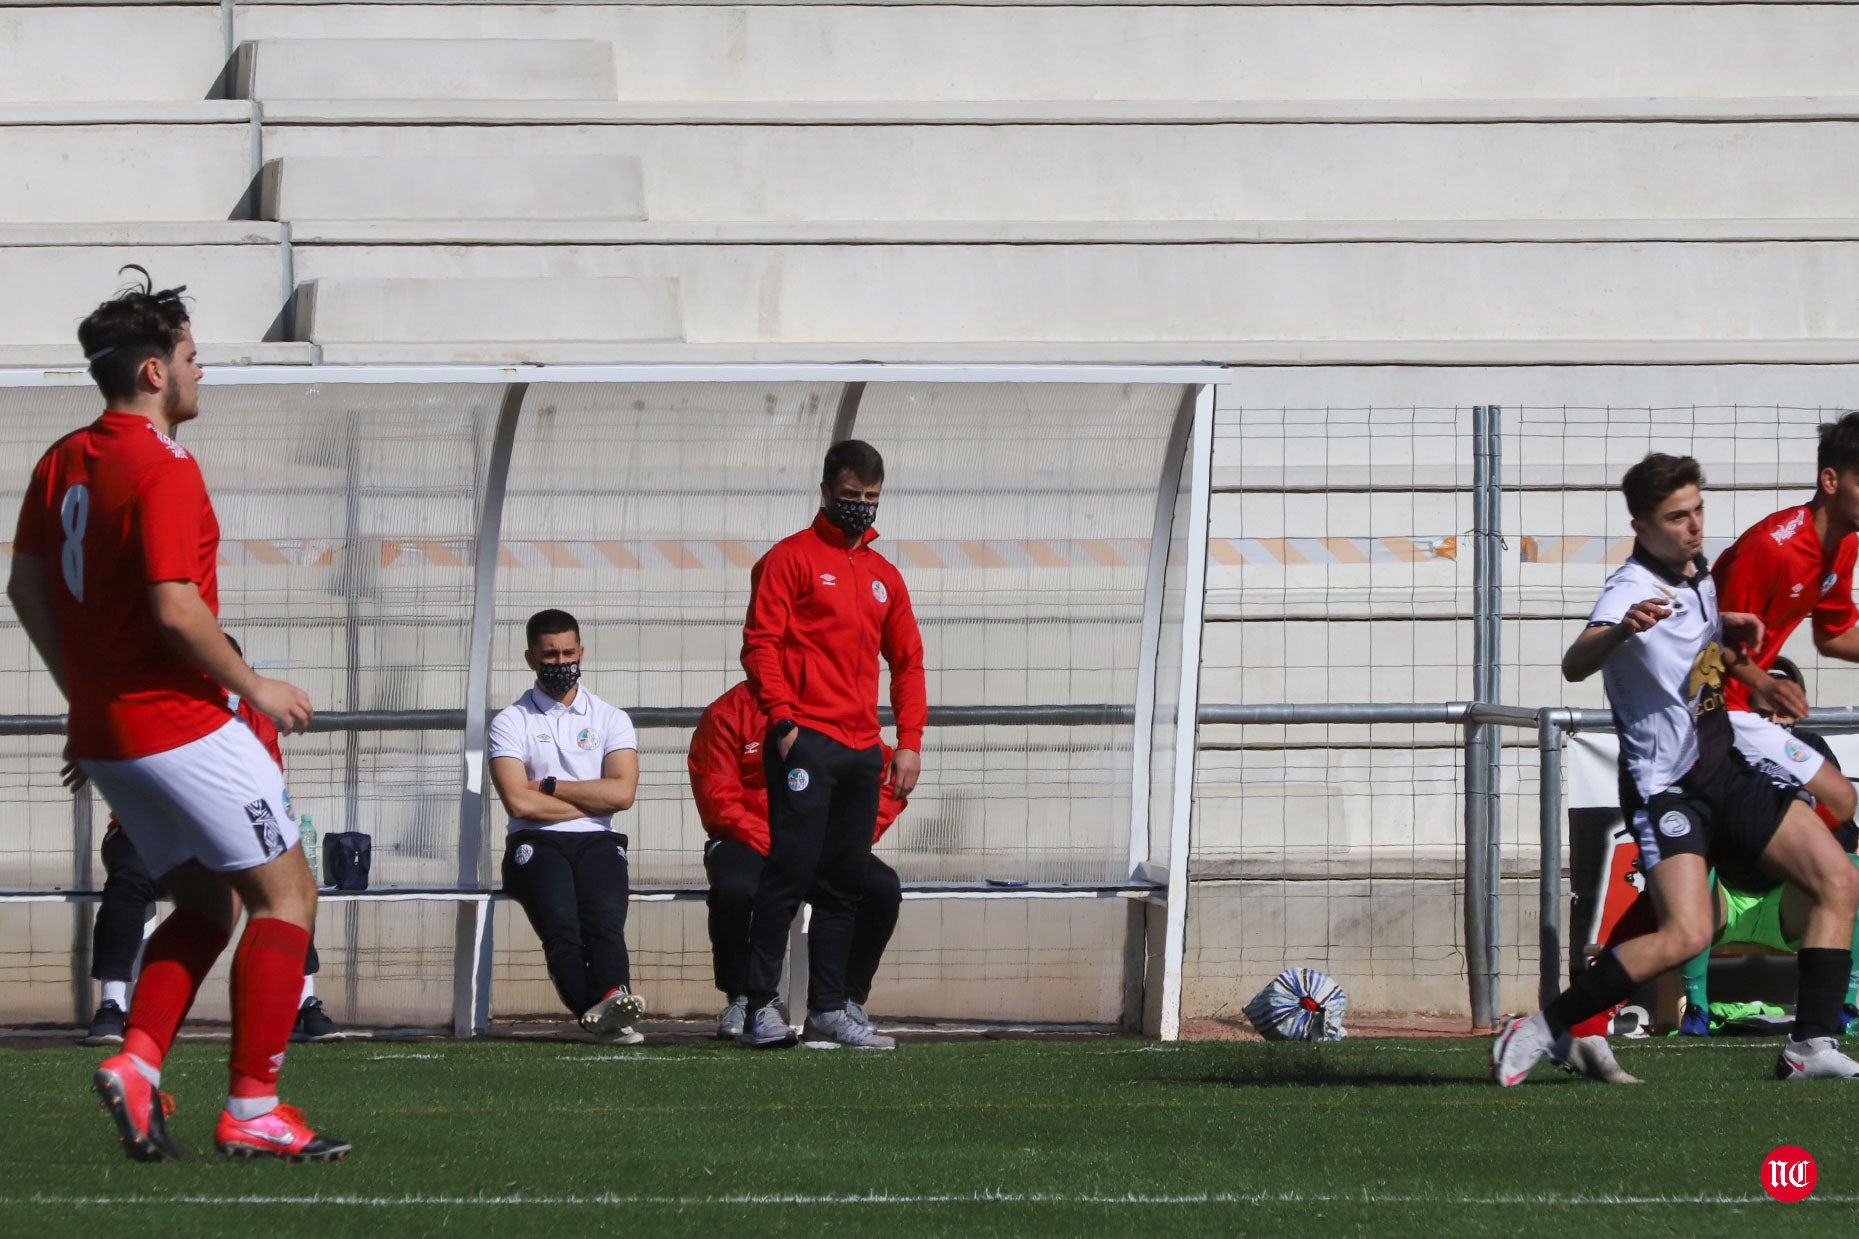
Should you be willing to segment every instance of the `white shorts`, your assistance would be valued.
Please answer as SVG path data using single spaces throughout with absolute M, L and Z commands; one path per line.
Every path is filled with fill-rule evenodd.
M 1773 779 L 1803 786 L 1818 774 L 1825 762 L 1818 751 L 1783 728 L 1751 712 L 1731 710 L 1729 717 L 1733 727 L 1736 747 L 1753 768 Z
M 299 842 L 299 831 L 287 812 L 282 772 L 250 729 L 235 718 L 218 730 L 180 747 L 144 757 L 111 761 L 86 759 L 79 763 L 110 805 L 151 874 L 158 877 L 190 859 L 215 872 L 252 869 L 275 860 Z

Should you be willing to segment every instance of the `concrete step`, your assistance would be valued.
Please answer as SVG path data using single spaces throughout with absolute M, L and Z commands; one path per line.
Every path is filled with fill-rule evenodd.
M 220 99 L 149 101 L 91 99 L 70 101 L 42 100 L 23 102 L 0 100 L 0 125 L 59 126 L 246 124 L 255 116 L 252 101 Z
M 365 38 L 272 37 L 240 45 L 233 85 L 239 97 L 260 99 L 529 100 L 610 100 L 615 97 L 613 56 L 609 43 L 582 38 L 485 37 L 479 38 Z M 313 31 L 327 31 L 330 22 L 320 19 L 312 24 Z
M 1110 125 L 1552 123 L 1583 121 L 1610 123 L 1852 120 L 1859 117 L 1859 95 L 1822 96 L 1497 99 L 1088 100 L 922 101 L 913 100 L 645 101 L 400 100 L 320 99 L 260 101 L 261 118 L 274 125 L 508 125 L 563 126 L 608 125 Z
M 346 277 L 538 281 L 538 294 L 552 277 L 677 279 L 681 290 L 684 339 L 693 343 L 822 344 L 837 342 L 978 345 L 999 341 L 1232 344 L 1385 341 L 1459 350 L 1468 341 L 1581 348 L 1609 341 L 1625 350 L 1650 342 L 1677 345 L 1788 341 L 1851 351 L 1859 329 L 1846 299 L 1802 292 L 1859 285 L 1859 242 L 1305 243 L 1098 245 L 295 246 L 298 279 Z
M 797 227 L 877 220 L 955 225 L 967 221 L 1335 221 L 1807 219 L 1850 215 L 1859 172 L 1859 120 L 1689 124 L 967 124 L 437 125 L 269 124 L 264 135 L 267 153 L 284 157 L 520 158 L 573 166 L 599 157 L 636 157 L 643 167 L 644 215 L 656 224 L 753 222 Z
M 264 168 L 259 213 L 264 219 L 298 221 L 335 220 L 428 221 L 490 220 L 553 221 L 638 220 L 644 217 L 640 162 L 625 155 L 592 155 L 570 159 L 520 156 L 439 158 L 410 154 L 295 157 L 268 161 Z
M 223 221 L 157 221 L 66 223 L 0 223 L 0 247 L 63 247 L 208 246 L 281 245 L 285 238 L 285 226 L 271 221 L 227 220 Z
M 0 125 L 0 201 L 0 224 L 52 222 L 68 225 L 95 222 L 227 220 L 239 211 L 251 179 L 251 133 L 249 124 L 57 125 Z
M 129 282 L 118 270 L 125 263 L 138 263 L 150 272 L 158 288 L 186 284 L 197 338 L 204 344 L 240 345 L 264 342 L 285 302 L 283 249 L 274 244 L 200 245 L 139 243 L 126 239 L 114 245 L 0 247 L 0 285 L 10 292 L 0 303 L 0 342 L 26 347 L 43 360 L 78 365 L 82 360 L 75 338 L 75 327 L 95 306 Z
M 838 221 L 814 223 L 684 223 L 487 219 L 470 221 L 385 219 L 291 220 L 291 238 L 298 244 L 459 246 L 464 245 L 672 246 L 1015 245 L 1148 245 L 1420 242 L 1432 244 L 1578 242 L 1859 241 L 1859 219 L 1763 220 L 1561 220 L 1019 221 Z M 0 225 L 0 244 L 21 236 L 68 237 L 79 230 L 58 225 Z M 217 225 L 223 237 L 235 225 Z
M 0 103 L 26 103 L 201 100 L 210 95 L 226 63 L 220 8 L 207 5 L 7 8 L 0 28 Z
M 529 343 L 592 343 L 674 341 L 682 335 L 679 290 L 676 279 L 617 276 L 536 278 L 377 278 L 354 276 L 321 276 L 298 287 L 294 318 L 297 337 L 325 345 L 346 343 L 414 346 L 402 356 L 409 360 L 424 346 L 452 346 L 491 343 L 502 349 Z
M 942 4 L 907 6 L 476 5 L 446 9 L 448 36 L 487 40 L 592 39 L 611 44 L 616 82 L 629 100 L 787 101 L 1577 99 L 1647 97 L 1741 98 L 1859 94 L 1859 5 L 1767 4 L 1738 5 L 1395 5 L 990 7 Z M 321 38 L 428 39 L 435 10 L 417 5 L 369 4 L 350 6 L 252 5 L 240 11 L 239 38 L 259 40 Z

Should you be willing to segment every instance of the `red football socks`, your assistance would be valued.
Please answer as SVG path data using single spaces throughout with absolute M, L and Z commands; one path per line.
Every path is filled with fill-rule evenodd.
M 303 966 L 311 936 L 307 930 L 278 918 L 262 918 L 249 920 L 235 953 L 231 978 L 232 1023 L 230 1096 L 237 1098 L 272 1096 L 296 1018 L 303 981 Z
M 211 918 L 186 909 L 175 911 L 157 928 L 145 946 L 141 973 L 131 1003 L 124 1040 L 124 1052 L 158 1071 L 207 974 L 229 941 L 229 931 Z

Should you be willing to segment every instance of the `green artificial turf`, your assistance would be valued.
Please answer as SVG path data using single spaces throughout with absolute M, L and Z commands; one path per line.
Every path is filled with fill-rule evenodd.
M 7 1235 L 462 1235 L 1131 1235 L 1624 1235 L 1747 1236 L 1807 1225 L 1820 1235 L 1852 1233 L 1859 1210 L 1859 1085 L 1782 1085 L 1767 1078 L 1775 1048 L 1747 1041 L 1619 1043 L 1621 1063 L 1649 1083 L 1610 1089 L 1541 1066 L 1525 1087 L 1501 1091 L 1488 1081 L 1481 1041 L 1353 1041 L 1327 1046 L 1089 1040 L 908 1044 L 894 1053 L 760 1052 L 706 1043 L 616 1048 L 570 1043 L 366 1043 L 294 1047 L 284 1090 L 318 1126 L 353 1141 L 354 1157 L 341 1165 L 224 1164 L 209 1140 L 224 1083 L 224 1045 L 184 1044 L 171 1059 L 164 1084 L 180 1103 L 169 1127 L 189 1159 L 180 1165 L 131 1165 L 85 1087 L 97 1050 L 0 1051 L 0 1226 Z M 1805 1205 L 1770 1203 L 1757 1182 L 1762 1155 L 1778 1144 L 1801 1144 L 1819 1159 L 1819 1188 Z

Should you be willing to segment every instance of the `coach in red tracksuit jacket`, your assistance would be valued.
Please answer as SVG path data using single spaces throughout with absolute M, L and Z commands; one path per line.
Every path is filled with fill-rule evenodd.
M 739 1036 L 746 1017 L 749 934 L 753 901 L 769 850 L 768 795 L 761 747 L 769 725 L 746 683 L 738 683 L 706 708 L 697 726 L 688 753 L 688 769 L 700 819 L 709 838 L 702 855 L 710 886 L 707 902 L 715 984 L 730 1000 L 718 1035 Z M 886 945 L 895 929 L 901 904 L 901 885 L 896 871 L 874 854 L 867 865 L 864 895 L 859 904 L 849 946 L 830 944 L 829 954 L 845 953 L 848 961 L 844 983 L 848 1013 L 860 1019 Z M 873 843 L 878 841 L 907 804 L 882 782 Z M 881 743 L 887 768 L 892 750 Z M 816 927 L 812 946 L 822 949 Z
M 922 643 L 902 576 L 870 543 L 884 475 L 883 458 L 870 444 L 850 439 L 828 449 L 822 475 L 821 508 L 810 527 L 777 543 L 754 566 L 741 660 L 758 707 L 771 723 L 762 747 L 769 800 L 770 849 L 754 904 L 748 979 L 749 1021 L 742 1040 L 757 1047 L 794 1044 L 775 1005 L 790 925 L 803 898 L 814 905 L 807 1038 L 851 1044 L 836 1032 L 845 1015 L 845 960 L 834 943 L 850 943 L 874 834 L 884 768 L 877 709 L 880 654 L 889 665 L 898 742 L 888 777 L 895 795 L 907 800 L 921 771 L 919 754 L 927 713 Z

